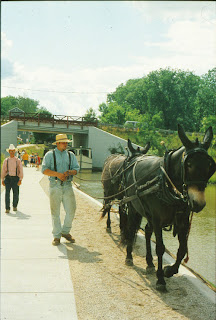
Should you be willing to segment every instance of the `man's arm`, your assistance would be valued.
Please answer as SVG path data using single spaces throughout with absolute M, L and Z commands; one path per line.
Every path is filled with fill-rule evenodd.
M 55 177 L 59 178 L 61 181 L 65 181 L 67 177 L 68 176 L 64 173 L 60 173 L 55 171 L 53 171 L 49 169 L 45 169 L 43 172 L 44 175 Z
M 22 182 L 23 176 L 23 168 L 22 163 L 20 159 L 18 159 L 18 164 L 19 172 L 18 177 L 19 175 L 19 180 L 17 184 L 19 185 L 17 186 L 20 186 Z

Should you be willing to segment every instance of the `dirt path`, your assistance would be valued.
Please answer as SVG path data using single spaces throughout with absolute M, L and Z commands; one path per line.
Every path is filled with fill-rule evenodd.
M 134 267 L 127 267 L 124 263 L 126 254 L 125 249 L 118 246 L 120 239 L 118 222 L 114 214 L 112 217 L 112 234 L 108 234 L 105 229 L 106 223 L 105 219 L 100 222 L 100 206 L 95 202 L 90 201 L 85 195 L 76 192 L 77 206 L 76 216 L 73 225 L 72 233 L 76 240 L 76 244 L 67 244 L 69 264 L 74 287 L 77 310 L 79 320 L 99 320 L 103 319 L 110 320 L 133 320 L 150 319 L 159 320 L 163 319 L 170 320 L 176 319 L 211 320 L 215 319 L 215 305 L 197 290 L 197 288 L 183 276 L 175 276 L 166 280 L 168 293 L 160 293 L 155 289 L 156 275 L 146 273 L 144 242 L 139 239 L 136 244 L 134 255 Z M 154 259 L 155 265 L 157 260 L 155 255 Z

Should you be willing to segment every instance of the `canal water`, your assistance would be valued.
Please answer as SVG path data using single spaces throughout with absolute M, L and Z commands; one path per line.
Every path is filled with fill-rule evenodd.
M 216 204 L 216 185 L 209 185 L 206 189 L 206 207 L 199 213 L 194 213 L 188 241 L 189 255 L 189 259 L 187 266 L 191 268 L 216 286 L 216 258 L 215 247 L 216 241 L 215 234 L 216 218 L 215 220 Z M 81 190 L 93 197 L 103 197 L 103 192 L 102 185 L 100 181 L 101 177 L 101 172 L 97 172 L 87 173 L 83 172 L 78 174 L 78 177 L 85 180 L 81 180 L 75 177 L 74 181 L 80 185 L 80 190 Z M 178 247 L 178 241 L 177 237 L 173 238 L 172 232 L 163 232 L 164 243 L 166 248 L 173 254 L 176 255 Z M 144 227 L 146 222 L 143 218 L 142 227 Z M 96 200 L 103 202 L 100 198 Z

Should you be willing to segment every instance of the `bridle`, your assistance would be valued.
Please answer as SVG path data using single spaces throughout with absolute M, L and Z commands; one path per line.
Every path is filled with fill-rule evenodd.
M 207 151 L 203 148 L 199 147 L 196 147 L 196 148 L 188 150 L 183 152 L 182 156 L 181 165 L 181 176 L 183 183 L 183 191 L 184 189 L 184 188 L 188 188 L 188 186 L 193 185 L 204 185 L 202 186 L 206 187 L 208 181 L 215 171 L 215 163 L 212 157 L 208 155 Z M 210 162 L 210 167 L 211 169 L 208 176 L 206 180 L 194 180 L 188 179 L 186 175 L 186 171 L 185 166 L 186 168 L 186 163 L 191 156 L 191 155 L 195 155 L 193 154 L 204 154 Z
M 182 186 L 182 192 L 179 191 L 174 184 L 168 175 L 170 159 L 174 152 L 175 152 L 179 149 L 167 151 L 164 157 L 164 166 L 161 165 L 161 170 L 166 178 L 169 182 L 173 190 L 175 195 L 170 194 L 166 192 L 165 192 L 168 198 L 171 198 L 171 201 L 176 201 L 181 200 L 186 203 L 189 199 L 188 192 L 188 187 L 191 185 L 203 185 L 205 188 L 210 177 L 214 174 L 216 167 L 216 165 L 212 157 L 208 155 L 207 151 L 203 148 L 201 147 L 197 147 L 192 149 L 186 150 L 182 153 L 181 164 L 181 180 L 180 178 L 181 183 L 177 185 Z M 210 169 L 209 174 L 206 180 L 193 180 L 188 178 L 186 174 L 186 163 L 191 156 L 198 153 L 200 154 L 204 154 L 210 162 Z

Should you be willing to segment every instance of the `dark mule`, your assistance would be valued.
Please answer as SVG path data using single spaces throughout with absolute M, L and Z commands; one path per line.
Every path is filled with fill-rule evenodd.
M 115 199 L 121 200 L 125 194 L 122 192 L 122 184 L 121 182 L 122 178 L 122 174 L 126 165 L 126 161 L 128 164 L 134 157 L 146 154 L 150 147 L 150 143 L 147 143 L 145 147 L 140 149 L 141 148 L 134 149 L 131 143 L 130 139 L 128 139 L 128 148 L 131 152 L 131 156 L 127 156 L 122 154 L 112 154 L 106 159 L 104 164 L 101 178 L 104 192 L 104 198 L 105 198 L 103 207 L 102 212 L 102 219 L 107 213 L 107 232 L 111 233 L 111 227 L 110 212 L 112 205 L 112 201 Z M 120 230 L 122 230 L 123 225 L 126 225 L 126 220 L 125 205 L 119 206 L 120 224 Z
M 148 221 L 145 228 L 146 246 L 146 259 L 148 268 L 154 268 L 153 260 L 150 241 L 152 233 L 155 232 L 156 242 L 156 253 L 158 257 L 157 282 L 156 288 L 161 291 L 166 291 L 166 284 L 163 276 L 170 277 L 177 273 L 181 262 L 187 252 L 187 240 L 189 229 L 189 217 L 191 212 L 199 212 L 206 206 L 205 195 L 205 191 L 206 185 L 209 179 L 215 171 L 216 165 L 213 159 L 209 156 L 207 152 L 213 137 L 212 126 L 207 130 L 202 143 L 197 140 L 193 143 L 188 139 L 182 127 L 178 125 L 178 135 L 183 144 L 181 148 L 166 153 L 164 157 L 150 156 L 144 158 L 135 164 L 125 172 L 125 183 L 124 188 L 128 188 L 123 203 L 128 203 L 128 212 L 127 227 L 123 229 L 127 244 L 127 250 L 126 265 L 133 265 L 132 249 L 136 234 L 140 226 L 142 217 L 145 217 Z M 162 230 L 173 226 L 173 235 L 178 235 L 179 245 L 176 262 L 171 266 L 166 266 L 163 271 L 162 259 L 165 249 L 162 236 Z

